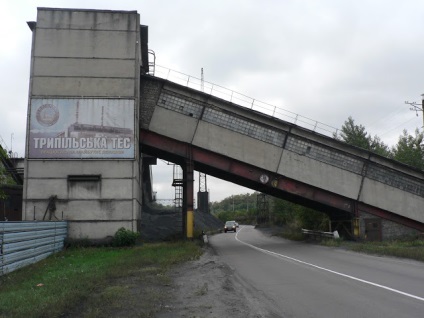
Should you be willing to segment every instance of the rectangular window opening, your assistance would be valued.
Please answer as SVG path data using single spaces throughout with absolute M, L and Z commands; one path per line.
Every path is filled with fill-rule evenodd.
M 68 175 L 67 180 L 73 182 L 97 182 L 101 181 L 101 175 Z

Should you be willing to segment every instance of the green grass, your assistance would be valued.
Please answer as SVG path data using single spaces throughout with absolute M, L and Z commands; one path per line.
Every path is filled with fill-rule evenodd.
M 424 262 L 424 241 L 420 240 L 407 241 L 397 240 L 392 241 L 382 242 L 371 242 L 356 244 L 351 244 L 350 249 L 354 251 L 361 252 L 376 254 L 377 255 L 392 256 L 412 259 Z
M 147 297 L 143 292 L 143 297 L 136 300 L 128 297 L 136 292 L 142 292 L 140 285 L 147 288 L 171 284 L 166 274 L 167 270 L 173 265 L 199 257 L 202 253 L 199 245 L 193 242 L 169 242 L 167 243 L 147 244 L 130 248 L 72 248 L 56 254 L 35 264 L 0 277 L 0 317 L 57 317 L 65 313 L 75 312 L 75 308 L 86 317 L 100 317 L 107 312 L 111 313 L 125 303 L 142 299 L 146 301 L 146 307 L 139 306 L 137 316 L 142 317 L 149 317 L 157 308 L 154 302 L 165 296 L 154 291 Z
M 274 235 L 290 240 L 295 241 L 304 241 L 306 238 L 304 234 L 302 232 L 291 229 L 287 229 L 284 231 L 280 232 Z
M 407 237 L 403 239 L 393 240 L 389 240 L 381 242 L 360 242 L 348 241 L 341 239 L 327 239 L 317 240 L 316 243 L 322 245 L 330 247 L 338 247 L 357 252 L 365 253 L 384 256 L 390 256 L 411 259 L 424 262 L 424 239 L 415 237 L 409 238 Z M 297 229 L 288 228 L 275 235 L 294 241 L 306 241 L 308 238 Z
M 424 262 L 424 240 L 414 239 L 406 239 L 404 240 L 393 240 L 381 242 L 355 242 L 339 240 L 324 240 L 319 244 L 327 246 L 342 247 L 352 251 L 371 254 L 385 256 L 390 256 L 411 259 Z

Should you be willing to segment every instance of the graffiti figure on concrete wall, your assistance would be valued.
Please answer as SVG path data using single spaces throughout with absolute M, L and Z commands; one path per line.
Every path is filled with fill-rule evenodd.
M 43 218 L 44 221 L 47 213 L 48 211 L 49 213 L 49 220 L 52 220 L 52 216 L 53 217 L 57 220 L 59 219 L 55 216 L 56 206 L 57 195 L 53 195 L 49 197 L 49 201 L 47 207 L 45 212 Z

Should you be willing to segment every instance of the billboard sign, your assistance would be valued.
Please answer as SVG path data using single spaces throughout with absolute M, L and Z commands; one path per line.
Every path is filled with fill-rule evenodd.
M 28 158 L 36 159 L 133 159 L 135 154 L 134 139 L 134 100 L 124 99 L 36 99 L 31 99 L 30 112 L 30 128 L 28 142 Z

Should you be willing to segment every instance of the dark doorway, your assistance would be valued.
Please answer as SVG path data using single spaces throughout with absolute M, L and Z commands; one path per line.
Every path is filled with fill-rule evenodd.
M 23 189 L 22 186 L 16 185 L 6 185 L 1 188 L 6 195 L 6 198 L 2 200 L 0 198 L 0 221 L 22 221 L 22 193 Z
M 382 237 L 381 220 L 381 219 L 374 218 L 372 219 L 364 219 L 365 225 L 365 239 L 368 241 L 381 241 Z

